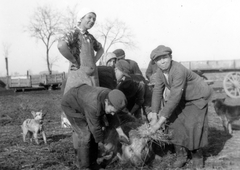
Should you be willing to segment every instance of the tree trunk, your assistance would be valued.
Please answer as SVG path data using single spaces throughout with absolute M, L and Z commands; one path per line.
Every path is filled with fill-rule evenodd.
M 9 74 L 8 63 L 8 59 L 9 58 L 5 57 L 6 65 L 7 76 L 7 80 L 6 89 L 9 89 Z
M 49 75 L 53 74 L 52 73 L 51 66 L 50 68 L 49 55 L 49 49 L 47 49 L 47 54 L 46 52 L 47 58 L 46 57 L 47 61 L 47 64 Z

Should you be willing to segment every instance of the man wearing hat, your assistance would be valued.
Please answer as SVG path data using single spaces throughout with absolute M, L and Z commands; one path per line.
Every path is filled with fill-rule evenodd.
M 104 127 L 103 118 L 105 114 L 110 114 L 114 116 L 118 120 L 115 114 L 125 108 L 127 101 L 125 95 L 120 91 L 116 89 L 112 90 L 106 88 L 100 87 L 94 87 L 84 84 L 80 86 L 72 88 L 64 95 L 61 104 L 61 106 L 71 124 L 74 131 L 73 142 L 77 159 L 77 165 L 82 169 L 92 169 L 94 170 L 100 168 L 96 161 L 98 154 L 98 143 L 103 143 L 103 132 L 102 127 Z M 119 124 L 115 124 L 116 128 L 118 128 Z
M 130 67 L 130 74 L 141 75 L 142 75 L 142 73 L 137 63 L 137 62 L 134 61 L 129 59 L 125 59 L 125 51 L 121 49 L 117 49 L 112 52 L 116 55 L 117 60 L 123 59 L 127 61 L 129 63 Z
M 157 64 L 158 68 L 155 79 L 155 84 L 152 97 L 152 112 L 148 116 L 149 120 L 151 120 L 150 124 L 152 133 L 159 129 L 165 123 L 169 124 L 168 131 L 172 133 L 172 138 L 171 140 L 175 147 L 177 158 L 173 165 L 174 168 L 179 168 L 184 166 L 188 158 L 188 151 L 190 151 L 193 162 L 193 167 L 198 168 L 203 167 L 203 161 L 202 148 L 208 145 L 208 122 L 207 118 L 208 108 L 208 103 L 212 94 L 212 90 L 204 80 L 198 75 L 177 62 L 172 60 L 172 52 L 171 48 L 161 45 L 151 52 L 150 58 Z M 169 97 L 163 108 L 160 108 L 163 95 L 163 91 L 166 86 L 170 91 Z
M 145 85 L 144 81 L 145 79 L 141 75 L 131 75 L 130 72 L 130 68 L 129 63 L 125 60 L 121 60 L 123 59 L 116 61 L 115 70 L 115 74 L 117 81 L 117 86 L 116 88 L 123 92 L 125 95 L 127 99 L 128 103 L 127 107 L 126 107 L 131 114 L 137 118 L 140 119 L 142 118 L 141 109 L 143 105 L 144 101 L 145 91 Z

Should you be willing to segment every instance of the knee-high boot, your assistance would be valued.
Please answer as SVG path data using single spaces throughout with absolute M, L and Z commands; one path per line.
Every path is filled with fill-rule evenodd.
M 79 168 L 80 168 L 80 164 L 81 160 L 79 148 L 80 144 L 77 133 L 73 131 L 72 137 L 73 141 L 74 152 L 75 158 L 74 163 L 73 161 L 74 165 L 75 165 Z
M 88 168 L 90 168 L 91 164 L 90 159 L 91 159 L 90 157 L 90 153 L 89 146 L 85 145 L 81 145 L 78 150 L 78 155 L 81 161 L 81 169 Z
M 185 147 L 175 145 L 175 149 L 177 157 L 177 160 L 174 162 L 173 167 L 176 168 L 180 168 L 184 166 L 186 164 L 188 155 L 187 152 L 186 148 L 183 148 Z
M 194 150 L 190 153 L 192 153 L 193 167 L 196 168 L 203 168 L 204 165 L 203 160 L 203 156 L 202 149 L 196 149 L 198 150 Z

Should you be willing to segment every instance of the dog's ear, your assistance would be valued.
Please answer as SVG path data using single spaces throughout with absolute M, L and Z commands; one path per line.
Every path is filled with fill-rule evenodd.
M 226 98 L 220 98 L 219 100 L 224 103 Z
M 44 112 L 42 112 L 42 117 L 45 117 L 47 113 L 46 111 Z
M 33 116 L 34 118 L 36 116 L 36 112 L 35 111 L 31 111 L 31 113 Z

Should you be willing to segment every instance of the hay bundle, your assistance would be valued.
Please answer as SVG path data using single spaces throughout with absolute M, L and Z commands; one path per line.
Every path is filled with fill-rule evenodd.
M 122 147 L 123 151 L 122 158 L 122 163 L 127 164 L 129 163 L 135 167 L 142 167 L 145 165 L 149 164 L 154 157 L 154 154 L 152 150 L 152 146 L 148 141 L 146 138 L 142 138 L 138 135 L 137 134 L 137 130 L 135 129 L 129 132 L 130 145 L 126 145 Z
M 148 140 L 149 141 L 157 142 L 157 143 L 162 145 L 163 144 L 167 144 L 165 143 L 169 144 L 171 143 L 170 141 L 172 134 L 170 133 L 165 133 L 163 129 L 161 129 L 157 130 L 154 134 L 150 133 L 150 129 L 149 124 L 146 123 L 141 126 L 137 128 L 137 136 L 138 134 L 140 138 L 144 138 Z
M 122 161 L 123 160 L 124 160 L 128 163 L 130 163 L 136 167 L 141 167 L 148 164 L 152 161 L 154 157 L 154 153 L 152 149 L 152 144 L 153 142 L 157 144 L 159 146 L 163 146 L 166 144 L 170 144 L 170 135 L 165 133 L 164 132 L 163 130 L 159 130 L 157 131 L 153 134 L 150 133 L 150 129 L 148 124 L 146 123 L 134 129 L 130 130 L 129 135 L 130 143 L 132 144 L 123 147 Z

